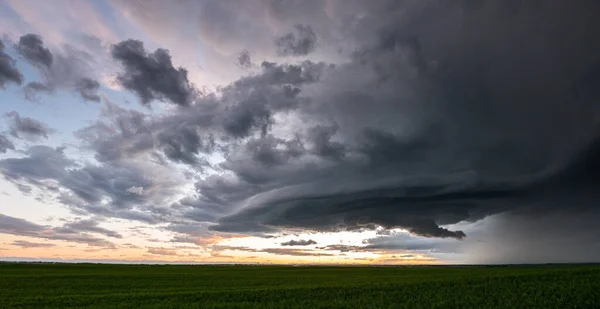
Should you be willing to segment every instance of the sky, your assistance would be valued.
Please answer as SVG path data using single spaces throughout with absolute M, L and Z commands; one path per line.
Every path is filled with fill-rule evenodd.
M 593 0 L 568 1 L 310 0 L 54 0 L 0 0 L 0 260 L 94 261 L 122 263 L 165 263 L 479 264 L 600 262 L 600 131 L 600 4 Z

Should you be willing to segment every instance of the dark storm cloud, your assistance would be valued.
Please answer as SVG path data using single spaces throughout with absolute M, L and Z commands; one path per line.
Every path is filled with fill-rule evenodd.
M 98 81 L 87 78 L 83 78 L 76 82 L 75 88 L 82 98 L 87 101 L 92 101 L 99 102 L 101 97 L 98 95 L 98 92 L 100 85 Z
M 291 241 L 281 243 L 281 246 L 305 246 L 317 244 L 317 242 L 313 240 L 289 240 Z
M 13 111 L 6 114 L 6 115 L 10 120 L 10 132 L 14 137 L 19 138 L 25 138 L 29 139 L 36 140 L 40 138 L 46 138 L 55 131 L 50 128 L 45 124 L 37 120 L 27 117 L 22 117 L 15 111 Z
M 278 55 L 283 56 L 305 56 L 315 50 L 317 43 L 317 36 L 316 34 L 310 25 L 298 24 L 294 26 L 294 31 L 276 39 L 275 43 Z
M 12 246 L 18 246 L 24 248 L 47 248 L 56 246 L 55 244 L 47 243 L 38 243 L 20 240 L 16 240 L 11 243 Z
M 157 136 L 158 148 L 162 150 L 166 157 L 175 162 L 179 162 L 194 165 L 199 163 L 198 155 L 201 153 L 211 153 L 216 146 L 214 138 L 212 135 L 208 134 L 204 137 L 202 137 L 202 133 L 197 126 L 186 126 L 186 124 L 182 124 L 177 126 L 176 130 L 167 130 L 160 132 Z
M 15 50 L 29 62 L 33 65 L 43 67 L 47 69 L 51 67 L 53 63 L 53 56 L 49 49 L 44 47 L 43 40 L 41 36 L 34 34 L 27 34 L 20 37 L 18 42 L 15 46 Z
M 9 150 L 15 150 L 15 146 L 13 142 L 7 137 L 3 134 L 0 134 L 0 153 L 5 153 Z
M 335 125 L 327 127 L 319 126 L 311 128 L 308 133 L 308 138 L 313 145 L 313 152 L 318 156 L 338 160 L 344 157 L 346 150 L 344 145 L 338 142 L 331 141 L 332 136 L 336 134 L 337 128 Z
M 142 104 L 147 105 L 154 100 L 167 101 L 180 106 L 187 106 L 192 104 L 198 92 L 194 85 L 188 79 L 188 73 L 186 69 L 182 68 L 175 68 L 172 63 L 169 51 L 164 49 L 158 49 L 151 53 L 147 53 L 141 41 L 133 40 L 130 39 L 111 46 L 111 54 L 113 58 L 122 64 L 124 71 L 117 76 L 119 83 L 125 88 L 135 93 L 139 98 Z
M 229 119 L 225 119 L 224 128 L 228 133 L 235 137 L 241 137 L 239 138 L 247 137 L 253 129 L 259 129 L 263 135 L 267 133 L 270 122 L 270 112 L 266 107 L 264 101 L 259 97 L 255 98 L 250 98 L 246 101 L 243 101 L 229 109 L 227 114 Z
M 0 88 L 5 88 L 6 84 L 10 82 L 20 85 L 23 81 L 23 76 L 21 72 L 17 69 L 15 65 L 15 61 L 12 57 L 5 53 L 5 48 L 4 44 L 0 39 Z
M 52 240 L 59 240 L 84 244 L 91 246 L 110 248 L 116 247 L 113 243 L 100 238 L 80 233 L 76 231 L 65 231 L 60 228 L 55 228 L 48 226 L 40 225 L 23 219 L 7 216 L 0 213 L 0 233 L 20 236 L 24 236 Z
M 263 231 L 281 228 L 300 228 L 330 230 L 383 227 L 406 229 L 415 234 L 430 237 L 465 238 L 464 231 L 454 231 L 443 226 L 463 221 L 475 221 L 491 214 L 509 211 L 522 213 L 525 208 L 534 216 L 552 209 L 573 210 L 567 201 L 577 201 L 578 207 L 593 207 L 595 196 L 590 189 L 596 181 L 594 174 L 572 173 L 578 168 L 572 163 L 598 157 L 585 151 L 599 136 L 600 108 L 594 102 L 595 66 L 600 61 L 599 8 L 590 1 L 574 3 L 553 1 L 543 4 L 522 4 L 517 7 L 488 1 L 474 7 L 465 3 L 395 2 L 367 7 L 363 18 L 357 22 L 355 39 L 361 44 L 350 63 L 339 65 L 311 89 L 312 96 L 297 112 L 322 127 L 329 126 L 336 130 L 318 130 L 303 137 L 306 148 L 319 158 L 334 158 L 339 161 L 313 161 L 323 172 L 318 174 L 306 163 L 302 169 L 293 168 L 294 160 L 285 165 L 296 177 L 292 180 L 277 174 L 277 170 L 257 171 L 229 163 L 225 165 L 244 181 L 263 184 L 238 212 L 220 219 L 220 224 L 211 228 L 221 231 Z M 302 152 L 303 161 L 311 157 Z

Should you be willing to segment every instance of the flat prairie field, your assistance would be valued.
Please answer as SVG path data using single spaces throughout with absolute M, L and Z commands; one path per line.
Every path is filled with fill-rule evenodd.
M 66 264 L 36 263 L 0 263 L 0 308 L 258 308 L 600 308 L 600 265 L 504 266 L 437 266 L 399 267 L 253 266 L 218 265 L 148 265 Z

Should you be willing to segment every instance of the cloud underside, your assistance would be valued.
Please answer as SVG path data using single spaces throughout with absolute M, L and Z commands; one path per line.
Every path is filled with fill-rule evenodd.
M 335 63 L 298 59 L 315 51 L 329 34 L 321 37 L 318 26 L 296 26 L 293 36 L 278 36 L 271 40 L 283 56 L 295 56 L 292 63 L 257 62 L 254 66 L 247 51 L 240 54 L 239 65 L 253 71 L 213 93 L 202 93 L 188 79 L 186 69 L 175 66 L 167 49 L 147 50 L 141 41 L 127 40 L 111 46 L 111 57 L 121 65 L 117 78 L 122 87 L 137 95 L 144 106 L 161 100 L 175 107 L 159 117 L 104 102 L 102 119 L 75 133 L 85 148 L 95 153 L 96 162 L 79 164 L 59 150 L 44 146 L 31 147 L 24 157 L 0 160 L 0 169 L 8 181 L 47 190 L 50 196 L 80 213 L 131 219 L 152 223 L 184 223 L 220 232 L 262 234 L 291 229 L 331 231 L 384 228 L 400 228 L 424 237 L 464 239 L 467 233 L 449 226 L 462 222 L 474 222 L 502 212 L 530 221 L 546 214 L 597 209 L 599 196 L 594 190 L 598 183 L 600 144 L 600 39 L 598 35 L 600 10 L 594 1 L 556 1 L 539 2 L 513 1 L 494 2 L 382 1 L 375 4 L 360 1 L 332 2 L 332 8 L 348 14 L 338 31 L 354 47 Z M 40 48 L 21 53 L 41 64 L 49 63 Z M 80 84 L 82 89 L 98 89 L 92 82 Z M 194 181 L 194 193 L 181 189 Z

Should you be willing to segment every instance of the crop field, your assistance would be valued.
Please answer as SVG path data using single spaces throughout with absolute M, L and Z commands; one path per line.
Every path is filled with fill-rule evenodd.
M 316 267 L 268 266 L 147 265 L 54 264 L 35 263 L 0 263 L 0 308 L 73 308 L 77 307 L 96 308 L 600 308 L 600 266 L 588 265 L 552 266 L 440 267 Z

